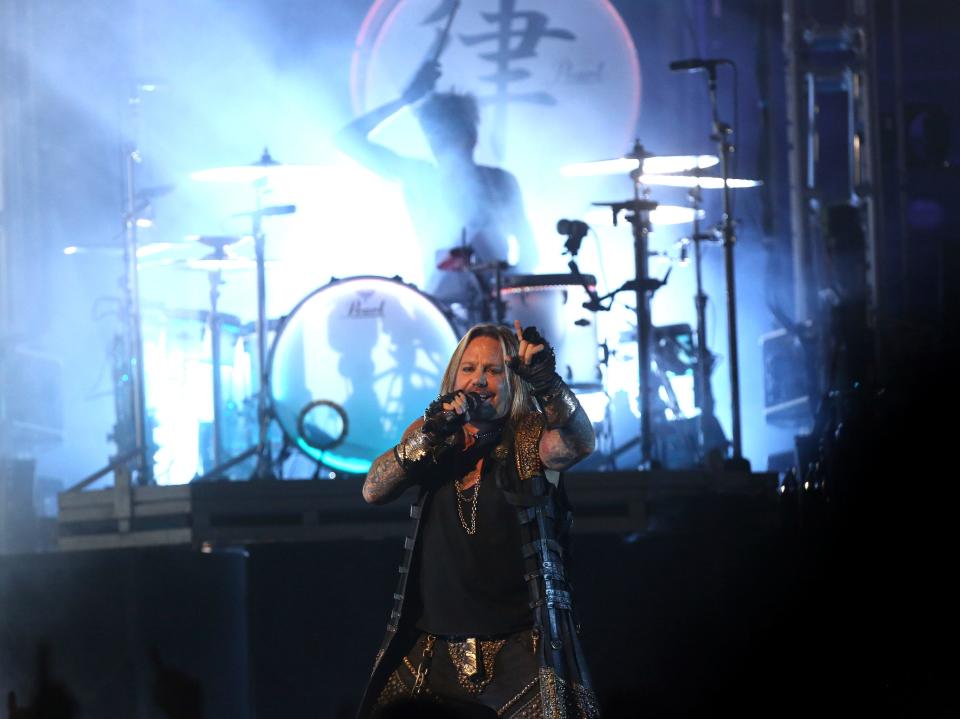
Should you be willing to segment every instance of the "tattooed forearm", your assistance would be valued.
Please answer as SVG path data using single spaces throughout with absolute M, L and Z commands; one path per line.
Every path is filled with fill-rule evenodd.
M 548 429 L 559 429 L 564 427 L 570 422 L 576 411 L 580 406 L 576 396 L 568 386 L 557 376 L 552 387 L 536 397 L 541 405 Z
M 540 446 L 540 457 L 548 469 L 565 470 L 594 451 L 596 439 L 592 424 L 581 406 L 578 402 L 576 408 L 562 427 L 545 429 L 541 437 Z
M 373 463 L 363 484 L 362 493 L 366 502 L 376 504 L 388 502 L 394 499 L 404 492 L 412 484 L 407 474 L 398 463 L 393 448 L 378 457 Z

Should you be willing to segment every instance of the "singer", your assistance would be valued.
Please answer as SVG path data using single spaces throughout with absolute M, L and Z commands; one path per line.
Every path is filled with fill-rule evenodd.
M 571 518 L 559 473 L 593 452 L 595 441 L 592 425 L 575 396 L 556 372 L 554 351 L 536 329 L 514 322 L 515 329 L 489 324 L 473 326 L 460 341 L 444 373 L 439 398 L 405 431 L 400 442 L 375 460 L 363 485 L 363 498 L 370 503 L 389 502 L 413 486 L 418 493 L 411 509 L 412 523 L 388 627 L 361 705 L 360 717 L 370 717 L 396 702 L 437 701 L 465 715 L 479 711 L 503 717 L 598 717 L 599 710 L 578 640 L 563 557 Z

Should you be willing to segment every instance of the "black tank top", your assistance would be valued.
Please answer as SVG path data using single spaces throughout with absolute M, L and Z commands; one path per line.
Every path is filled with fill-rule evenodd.
M 457 510 L 458 499 L 453 480 L 459 469 L 451 468 L 448 480 L 435 487 L 425 509 L 422 524 L 419 582 L 422 610 L 416 626 L 422 631 L 443 636 L 494 636 L 516 632 L 531 627 L 532 620 L 521 552 L 519 527 L 516 509 L 507 503 L 497 484 L 496 464 L 491 456 L 484 461 L 476 514 L 476 533 L 470 536 L 464 528 Z M 465 501 L 461 506 L 467 525 L 471 526 L 471 506 Z M 464 491 L 465 498 L 471 498 L 474 489 Z

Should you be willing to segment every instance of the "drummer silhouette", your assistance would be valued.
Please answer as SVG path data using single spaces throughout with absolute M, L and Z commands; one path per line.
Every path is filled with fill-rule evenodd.
M 426 290 L 444 303 L 471 303 L 488 288 L 479 286 L 480 276 L 464 271 L 473 265 L 511 260 L 515 272 L 530 272 L 536 263 L 536 250 L 518 182 L 512 174 L 500 168 L 476 164 L 474 156 L 478 138 L 479 108 L 474 96 L 452 92 L 438 93 L 433 91 L 441 73 L 439 62 L 429 61 L 423 64 L 400 97 L 354 119 L 333 137 L 337 147 L 373 171 L 402 185 L 405 202 L 424 257 Z M 370 140 L 370 134 L 387 119 L 421 99 L 414 112 L 430 147 L 435 163 L 407 157 Z

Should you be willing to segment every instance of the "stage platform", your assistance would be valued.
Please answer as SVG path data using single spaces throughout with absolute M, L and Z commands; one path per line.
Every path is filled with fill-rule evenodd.
M 58 498 L 57 545 L 60 550 L 87 550 L 159 546 L 187 546 L 204 549 L 268 542 L 294 542 L 401 537 L 407 531 L 410 500 L 414 492 L 386 506 L 368 506 L 361 497 L 362 477 L 331 480 L 233 481 L 203 482 L 172 486 L 138 486 L 61 493 Z M 563 480 L 575 515 L 574 532 L 580 534 L 634 534 L 695 531 L 718 522 L 744 522 L 770 528 L 779 521 L 778 474 L 772 473 L 684 471 L 636 471 L 628 472 L 568 473 Z

